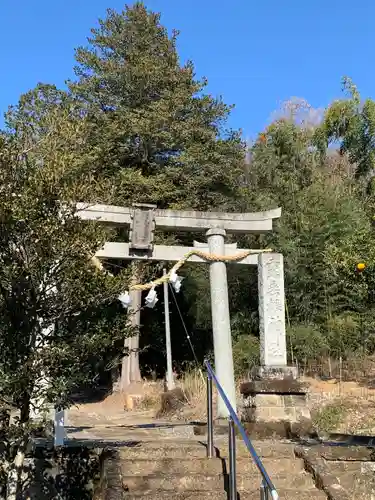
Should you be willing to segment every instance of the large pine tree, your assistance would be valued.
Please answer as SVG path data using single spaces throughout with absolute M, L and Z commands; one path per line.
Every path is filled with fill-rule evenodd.
M 119 13 L 109 9 L 106 18 L 99 21 L 99 28 L 93 29 L 88 47 L 76 50 L 77 65 L 75 69 L 79 81 L 70 84 L 70 92 L 81 104 L 84 112 L 91 118 L 90 159 L 95 168 L 95 176 L 110 176 L 113 180 L 113 200 L 124 205 L 134 202 L 156 203 L 160 209 L 167 207 L 205 209 L 224 207 L 235 194 L 239 170 L 243 154 L 243 147 L 238 133 L 225 128 L 230 108 L 219 99 L 204 93 L 207 81 L 195 79 L 193 64 L 189 60 L 185 65 L 180 64 L 176 46 L 178 32 L 174 31 L 170 37 L 160 22 L 160 15 L 147 10 L 143 3 L 139 2 Z
M 91 124 L 88 146 L 91 180 L 111 180 L 110 202 L 125 206 L 134 203 L 152 203 L 162 208 L 211 210 L 216 209 L 224 210 L 232 205 L 237 193 L 237 183 L 243 160 L 243 147 L 239 133 L 225 128 L 231 108 L 218 98 L 205 94 L 206 80 L 196 79 L 192 62 L 180 63 L 176 45 L 178 34 L 175 30 L 170 36 L 167 30 L 160 22 L 160 15 L 150 11 L 140 1 L 120 12 L 108 10 L 106 18 L 99 20 L 99 26 L 93 30 L 87 47 L 81 47 L 76 52 L 76 81 L 69 84 L 72 99 L 78 103 Z M 129 379 L 139 380 L 138 361 L 136 361 Z M 124 358 L 123 373 L 130 369 L 124 365 L 130 361 Z M 97 196 L 93 193 L 93 200 L 99 201 Z M 137 269 L 136 276 L 143 276 Z

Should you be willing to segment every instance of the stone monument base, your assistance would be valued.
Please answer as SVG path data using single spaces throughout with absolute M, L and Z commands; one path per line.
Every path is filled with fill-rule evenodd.
M 260 439 L 274 437 L 290 438 L 301 437 L 310 437 L 315 435 L 312 424 L 310 412 L 307 403 L 307 386 L 296 379 L 296 369 L 292 367 L 261 367 L 254 380 L 242 384 L 240 390 L 244 399 L 242 420 L 251 437 Z

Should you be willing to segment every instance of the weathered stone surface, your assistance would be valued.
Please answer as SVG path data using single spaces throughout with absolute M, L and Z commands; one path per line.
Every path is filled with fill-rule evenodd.
M 122 446 L 117 449 L 120 459 L 129 459 L 133 460 L 142 459 L 151 459 L 159 462 L 161 459 L 170 458 L 177 460 L 189 458 L 193 460 L 198 459 L 206 458 L 206 438 L 198 441 L 190 440 L 161 440 L 133 443 L 126 446 Z M 253 441 L 253 445 L 262 459 L 289 459 L 294 458 L 294 448 L 289 444 L 279 443 L 275 446 L 275 442 L 263 441 Z M 227 435 L 215 437 L 215 455 L 223 459 L 227 459 L 229 455 Z M 241 439 L 238 438 L 236 448 L 238 459 L 244 458 L 249 459 L 249 452 Z
M 288 395 L 285 395 L 281 396 L 284 403 L 284 406 L 291 406 L 297 408 L 306 406 L 306 395 L 304 394 L 292 394 Z
M 267 393 L 263 394 L 257 394 L 253 396 L 256 400 L 257 406 L 266 407 L 284 407 L 284 401 L 283 396 L 281 396 L 277 394 L 270 394 Z
M 324 447 L 320 449 L 320 454 L 325 460 L 330 461 L 365 462 L 370 462 L 375 461 L 375 448 L 357 447 L 349 447 L 336 446 L 332 447 Z
M 350 460 L 350 461 L 339 460 L 334 462 L 330 461 L 329 464 L 331 470 L 335 472 L 338 477 L 343 474 L 347 474 L 364 475 L 369 474 L 373 475 L 375 471 L 375 462 L 361 461 L 354 461 Z
M 211 492 L 207 491 L 186 491 L 172 494 L 161 490 L 157 492 L 153 492 L 150 494 L 139 493 L 141 494 L 125 494 L 123 498 L 125 500 L 183 500 L 227 500 L 228 496 L 227 492 L 221 492 L 215 491 Z M 283 500 L 327 500 L 326 494 L 318 490 L 312 490 L 306 491 L 286 489 L 288 490 L 279 490 L 279 498 Z M 241 494 L 241 498 L 248 500 L 259 500 L 259 491 L 243 491 Z
M 261 253 L 258 257 L 258 281 L 259 303 L 259 323 L 261 352 L 260 353 L 261 365 L 267 367 L 282 367 L 287 365 L 286 335 L 285 330 L 285 308 L 284 285 L 283 255 L 274 253 Z
M 153 232 L 155 228 L 154 217 L 154 210 L 156 205 L 137 204 L 132 207 L 131 217 L 132 221 L 130 235 L 130 245 L 133 250 L 152 250 Z
M 228 458 L 227 439 L 223 437 L 215 439 L 217 459 L 207 459 L 204 454 L 196 454 L 206 451 L 203 444 L 195 440 L 147 441 L 136 445 L 109 450 L 103 463 L 101 493 L 96 495 L 96 500 L 129 500 L 138 498 L 144 500 L 194 500 L 205 499 L 226 500 L 228 480 Z M 296 459 L 293 445 L 274 441 L 264 442 L 252 442 L 277 488 L 280 500 L 322 500 L 326 498 L 322 492 L 316 489 L 310 474 L 305 472 L 303 459 Z M 260 475 L 242 442 L 239 438 L 237 444 L 237 488 L 241 497 L 251 500 L 259 499 Z
M 324 460 L 318 455 L 320 454 L 306 448 L 298 447 L 296 449 L 296 455 L 304 460 L 306 470 L 308 470 L 312 475 L 317 486 L 325 492 L 330 500 L 352 500 L 348 492 L 341 486 L 340 481 L 336 476 L 332 474 Z
M 192 474 L 180 476 L 176 475 L 170 475 L 159 470 L 158 475 L 134 476 L 122 476 L 122 483 L 125 491 L 131 493 L 136 491 L 141 492 L 150 493 L 154 490 L 163 489 L 171 492 L 196 489 L 202 491 L 220 490 L 224 488 L 225 482 L 225 474 L 210 475 L 202 474 Z M 277 482 L 279 488 L 286 488 L 307 490 L 309 489 L 314 490 L 314 486 L 310 475 L 302 472 L 296 474 L 285 474 L 274 477 L 275 484 Z M 243 474 L 238 474 L 237 481 L 237 489 L 240 491 L 259 491 L 259 483 L 254 481 L 254 477 Z
M 196 250 L 196 247 L 178 246 L 154 245 L 152 252 L 137 253 L 136 256 L 131 248 L 129 243 L 119 242 L 106 242 L 102 248 L 96 253 L 96 257 L 108 259 L 122 259 L 131 260 L 135 258 L 138 260 L 157 261 L 161 261 L 165 260 L 172 261 L 178 261 L 183 258 L 189 252 Z M 239 265 L 257 265 L 257 254 L 251 254 L 236 263 Z M 228 255 L 237 255 L 246 251 L 244 249 L 228 248 L 225 253 Z M 194 255 L 189 258 L 189 262 L 196 262 L 207 263 L 206 259 L 199 256 Z
M 206 457 L 197 458 L 195 457 L 193 461 L 189 456 L 178 460 L 168 457 L 162 460 L 144 459 L 129 459 L 121 461 L 121 471 L 123 476 L 141 476 L 167 473 L 173 475 L 199 474 L 212 475 L 219 475 L 223 473 L 223 463 L 222 458 L 216 458 L 208 460 Z M 263 464 L 269 475 L 273 476 L 281 473 L 286 470 L 294 474 L 303 472 L 303 464 L 302 460 L 296 460 L 295 457 L 283 458 L 282 462 L 277 458 L 263 458 Z M 258 469 L 254 462 L 247 457 L 244 456 L 237 458 L 236 464 L 238 469 L 243 474 L 258 474 Z
M 292 435 L 307 436 L 315 436 L 311 421 L 311 417 L 306 398 L 307 386 L 294 378 L 284 376 L 284 378 L 275 378 L 249 381 L 242 384 L 240 388 L 241 393 L 244 397 L 242 420 L 252 424 L 256 423 L 256 436 L 262 436 L 266 437 L 274 435 L 281 437 L 287 437 Z M 252 432 L 254 432 L 255 427 L 253 426 Z
M 236 213 L 185 211 L 181 211 L 156 209 L 154 213 L 156 226 L 159 228 L 169 230 L 177 229 L 181 231 L 206 230 L 212 227 L 220 227 L 231 233 L 259 233 L 271 231 L 273 219 L 281 217 L 281 207 L 270 211 L 251 213 Z M 78 216 L 84 220 L 92 220 L 113 225 L 121 226 L 130 224 L 132 209 L 128 207 L 115 206 L 111 205 L 94 205 L 86 203 L 77 203 Z
M 278 421 L 246 422 L 244 425 L 248 434 L 251 439 L 261 440 L 286 438 L 287 439 L 297 439 L 305 437 L 316 437 L 316 433 L 310 420 L 301 419 L 301 420 L 295 422 L 287 421 Z
M 306 447 L 296 447 L 296 455 L 304 460 L 306 469 L 312 473 L 318 486 L 324 490 L 330 500 L 354 500 L 352 499 L 373 500 L 375 497 L 375 479 L 374 475 L 375 465 L 374 449 L 367 449 L 363 447 L 351 448 L 340 446 L 315 446 L 310 448 Z
M 276 394 L 286 395 L 293 394 L 299 395 L 300 394 L 304 395 L 307 391 L 307 385 L 300 382 L 300 381 L 292 379 L 285 378 L 281 380 L 277 379 L 270 379 L 256 380 L 242 383 L 240 387 L 240 391 L 242 395 L 247 396 L 262 393 L 271 394 L 275 393 Z
M 220 261 L 211 261 L 209 265 L 211 307 L 212 321 L 212 331 L 214 347 L 215 367 L 216 375 L 226 396 L 234 411 L 237 412 L 236 389 L 233 362 L 231 326 L 230 321 L 229 303 L 226 262 Z M 225 255 L 225 230 L 220 228 L 213 228 L 206 232 L 209 249 L 211 255 Z M 229 412 L 227 407 L 222 398 L 218 398 L 217 405 L 217 415 L 220 419 L 229 417 Z
M 262 380 L 264 379 L 271 380 L 298 379 L 298 371 L 297 367 L 293 366 L 260 366 L 257 371 L 252 378 L 255 380 Z

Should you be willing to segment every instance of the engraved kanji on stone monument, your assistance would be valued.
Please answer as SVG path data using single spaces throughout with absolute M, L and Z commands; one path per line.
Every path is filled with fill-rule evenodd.
M 284 274 L 283 271 L 283 257 L 281 254 L 269 253 L 261 253 L 258 257 L 258 278 L 259 300 L 259 322 L 261 353 L 260 351 L 261 365 L 267 367 L 286 367 L 287 361 L 285 322 Z

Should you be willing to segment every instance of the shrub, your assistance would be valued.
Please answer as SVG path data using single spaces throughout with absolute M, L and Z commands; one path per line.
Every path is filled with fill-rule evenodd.
M 317 430 L 326 432 L 330 432 L 335 431 L 344 420 L 347 413 L 347 408 L 340 402 L 335 402 L 324 407 L 318 410 L 316 414 L 313 417 L 313 423 Z
M 287 338 L 288 344 L 293 350 L 293 354 L 295 358 L 300 360 L 307 359 L 315 359 L 322 355 L 328 351 L 328 345 L 326 339 L 320 330 L 316 325 L 305 325 L 298 325 L 288 328 L 287 333 Z
M 259 339 L 252 335 L 248 334 L 242 334 L 244 335 L 239 335 L 233 344 L 233 353 L 235 376 L 240 377 L 248 374 L 254 367 L 259 366 L 260 362 L 259 356 L 260 354 L 260 350 Z
M 335 357 L 345 356 L 348 353 L 353 353 L 361 347 L 361 326 L 360 317 L 358 314 L 350 313 L 342 313 L 344 314 L 334 316 L 328 319 L 327 324 L 327 336 L 331 354 Z

